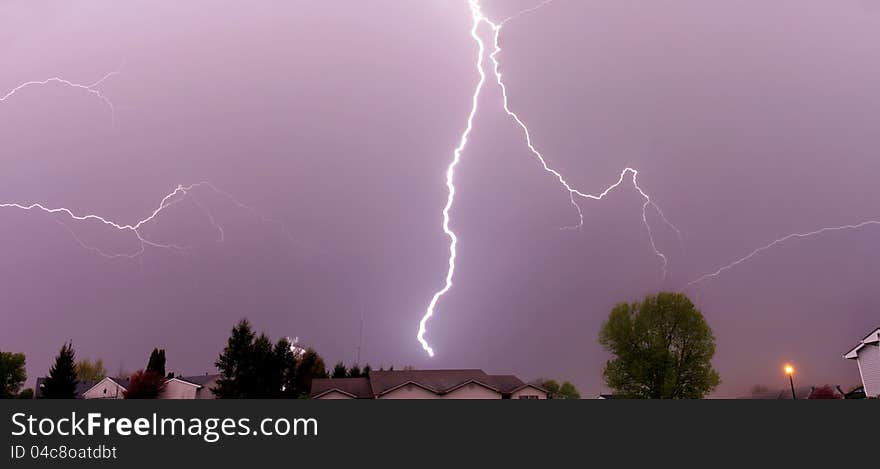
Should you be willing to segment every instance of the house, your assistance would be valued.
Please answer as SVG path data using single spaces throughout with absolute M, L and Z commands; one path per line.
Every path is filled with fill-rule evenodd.
M 75 391 L 75 399 L 123 399 L 125 391 L 129 383 L 128 378 L 116 378 L 106 377 L 97 382 L 91 381 L 78 381 Z M 36 380 L 34 397 L 39 399 L 45 397 L 43 393 L 46 377 L 41 377 Z
M 105 377 L 83 392 L 82 393 L 82 399 L 124 399 L 124 394 L 129 386 L 130 382 L 129 378 L 117 378 Z
M 880 396 L 880 326 L 866 336 L 854 347 L 843 356 L 846 359 L 856 360 L 859 370 L 864 390 L 865 395 L 869 397 Z
M 537 386 L 525 383 L 514 375 L 489 375 L 478 369 L 456 369 L 452 370 L 427 370 L 371 371 L 368 377 L 355 378 L 313 379 L 311 397 L 315 399 L 547 399 L 547 391 Z
M 211 391 L 220 377 L 220 374 L 202 375 L 183 377 L 173 377 L 165 381 L 164 386 L 159 396 L 159 399 L 214 399 L 215 397 Z

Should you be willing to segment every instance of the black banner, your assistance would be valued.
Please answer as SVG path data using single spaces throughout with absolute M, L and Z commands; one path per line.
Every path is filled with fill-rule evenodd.
M 471 467 L 479 462 L 520 467 L 526 460 L 577 461 L 577 467 L 600 461 L 633 464 L 713 465 L 720 454 L 726 459 L 752 458 L 751 463 L 814 461 L 814 457 L 834 455 L 836 465 L 875 456 L 858 452 L 873 447 L 877 437 L 875 401 L 623 401 L 331 401 L 297 400 L 261 401 L 18 401 L 2 401 L 3 467 L 155 467 L 168 464 L 175 468 L 195 463 L 202 467 L 249 467 L 254 464 L 362 464 L 366 467 L 400 467 L 425 464 L 453 464 Z

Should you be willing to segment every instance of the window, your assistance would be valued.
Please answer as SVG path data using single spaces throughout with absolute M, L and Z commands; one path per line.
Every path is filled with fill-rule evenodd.
M 539 396 L 535 395 L 521 395 L 517 398 L 520 399 L 539 399 Z

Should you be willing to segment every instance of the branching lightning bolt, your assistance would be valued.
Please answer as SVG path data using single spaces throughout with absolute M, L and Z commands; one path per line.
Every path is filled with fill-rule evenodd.
M 473 121 L 478 109 L 479 96 L 486 79 L 486 75 L 483 66 L 486 48 L 478 32 L 479 26 L 484 23 L 491 29 L 493 36 L 493 51 L 488 55 L 492 63 L 496 83 L 501 90 L 503 108 L 507 115 L 513 119 L 523 132 L 526 145 L 539 162 L 544 170 L 552 175 L 568 192 L 569 200 L 578 215 L 578 224 L 563 228 L 574 229 L 582 227 L 584 223 L 583 211 L 578 202 L 579 199 L 601 200 L 609 193 L 623 183 L 627 176 L 631 176 L 632 184 L 643 198 L 642 217 L 652 249 L 661 262 L 664 279 L 668 262 L 666 255 L 658 249 L 647 216 L 648 207 L 653 207 L 664 223 L 670 227 L 681 241 L 681 233 L 665 216 L 660 209 L 642 189 L 637 182 L 638 170 L 628 167 L 623 169 L 617 181 L 598 194 L 592 194 L 581 191 L 571 186 L 561 173 L 551 167 L 541 153 L 535 148 L 528 127 L 518 115 L 510 108 L 507 89 L 503 81 L 497 56 L 501 51 L 499 38 L 502 27 L 507 23 L 525 14 L 539 9 L 553 1 L 545 0 L 537 5 L 514 14 L 497 23 L 492 21 L 483 14 L 479 0 L 468 0 L 473 22 L 470 33 L 478 47 L 478 56 L 476 66 L 479 76 L 479 80 L 472 96 L 472 104 L 465 129 L 458 145 L 453 152 L 453 159 L 446 171 L 447 201 L 442 212 L 443 220 L 442 226 L 444 233 L 450 238 L 448 265 L 444 286 L 434 294 L 419 324 L 417 339 L 429 356 L 434 356 L 434 352 L 424 337 L 426 330 L 426 323 L 434 314 L 439 299 L 452 288 L 457 252 L 458 237 L 450 227 L 450 211 L 454 203 L 455 196 L 454 173 L 473 127 Z
M 711 278 L 715 278 L 726 271 L 731 269 L 749 260 L 759 254 L 780 244 L 796 239 L 808 238 L 830 232 L 853 230 L 857 230 L 869 226 L 876 225 L 880 225 L 880 220 L 868 220 L 855 224 L 850 224 L 837 226 L 825 227 L 810 232 L 798 233 L 793 233 L 777 239 L 752 251 L 746 255 L 732 262 L 721 267 L 714 271 L 701 276 L 687 283 L 682 289 L 683 290 Z
M 171 243 L 162 243 L 148 239 L 141 230 L 149 224 L 157 220 L 160 215 L 189 196 L 193 202 L 205 215 L 211 225 L 218 233 L 218 242 L 223 242 L 225 238 L 225 233 L 222 225 L 218 223 L 210 210 L 195 197 L 195 190 L 201 188 L 208 189 L 227 199 L 237 207 L 247 210 L 264 222 L 269 223 L 279 223 L 272 219 L 262 216 L 253 208 L 239 201 L 230 194 L 221 190 L 208 181 L 203 181 L 188 185 L 180 185 L 163 197 L 156 208 L 146 217 L 132 224 L 125 224 L 97 214 L 87 214 L 81 215 L 66 207 L 49 207 L 40 203 L 0 203 L 0 209 L 4 208 L 63 215 L 68 220 L 78 222 L 86 222 L 90 221 L 99 223 L 119 231 L 133 234 L 140 245 L 136 251 L 128 253 L 109 253 L 86 243 L 66 224 L 57 219 L 61 225 L 65 227 L 79 245 L 108 259 L 125 258 L 136 258 L 143 254 L 147 247 L 170 249 L 181 251 L 188 250 L 190 247 Z M 285 230 L 285 236 L 290 234 Z
M 155 220 L 164 212 L 190 195 L 193 204 L 203 212 L 211 225 L 218 233 L 218 243 L 225 240 L 225 231 L 208 208 L 195 197 L 193 190 L 200 188 L 206 188 L 223 197 L 240 209 L 246 210 L 263 222 L 278 225 L 289 240 L 293 243 L 297 242 L 283 224 L 275 220 L 259 214 L 257 210 L 241 202 L 231 195 L 207 181 L 203 181 L 194 184 L 177 186 L 174 190 L 164 196 L 156 208 L 146 217 L 133 224 L 126 224 L 95 214 L 81 215 L 66 207 L 48 207 L 41 203 L 26 203 L 12 202 L 0 203 L 0 209 L 14 209 L 40 212 L 51 215 L 64 215 L 69 221 L 82 222 L 97 222 L 119 231 L 132 233 L 140 245 L 136 251 L 128 253 L 109 253 L 82 240 L 71 227 L 60 219 L 54 220 L 66 229 L 80 246 L 101 256 L 112 259 L 119 258 L 136 258 L 143 254 L 148 247 L 185 251 L 189 247 L 171 243 L 162 243 L 146 238 L 141 229 Z M 29 81 L 20 84 L 0 97 L 1 104 L 27 88 L 43 86 L 54 83 L 90 93 L 105 103 L 111 111 L 111 117 L 115 122 L 115 107 L 108 97 L 96 88 L 110 78 L 120 73 L 122 66 L 118 69 L 108 73 L 95 82 L 88 84 L 77 83 L 60 77 L 54 77 L 39 81 Z

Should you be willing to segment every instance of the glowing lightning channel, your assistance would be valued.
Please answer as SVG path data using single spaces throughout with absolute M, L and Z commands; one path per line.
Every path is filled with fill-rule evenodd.
M 111 114 L 111 119 L 115 124 L 115 108 L 111 100 L 97 88 L 100 85 L 105 81 L 121 72 L 122 64 L 118 69 L 108 73 L 94 83 L 88 84 L 84 84 L 76 83 L 66 79 L 58 77 L 53 77 L 40 81 L 29 81 L 20 84 L 0 97 L 0 103 L 4 102 L 26 88 L 44 86 L 54 82 L 68 87 L 85 91 L 93 95 L 103 101 L 109 107 Z
M 545 0 L 537 5 L 514 14 L 497 23 L 493 22 L 484 15 L 479 0 L 468 0 L 473 22 L 470 34 L 478 46 L 478 57 L 476 65 L 480 78 L 472 97 L 472 107 L 459 144 L 453 152 L 453 159 L 446 172 L 446 183 L 448 191 L 447 201 L 443 211 L 443 231 L 450 239 L 448 268 L 443 288 L 434 294 L 419 324 L 417 339 L 429 356 L 434 356 L 434 352 L 425 339 L 426 323 L 433 316 L 438 300 L 451 289 L 455 268 L 457 237 L 450 227 L 450 212 L 455 198 L 454 171 L 461 158 L 461 154 L 466 146 L 477 110 L 479 97 L 486 78 L 483 66 L 483 61 L 486 47 L 478 33 L 479 26 L 483 23 L 490 27 L 493 33 L 493 51 L 489 54 L 497 84 L 501 90 L 503 99 L 503 109 L 522 129 L 527 147 L 539 161 L 545 171 L 553 175 L 568 192 L 570 202 L 578 214 L 578 224 L 564 228 L 578 228 L 584 225 L 584 214 L 575 197 L 596 200 L 601 200 L 610 192 L 622 184 L 627 175 L 631 175 L 632 184 L 643 198 L 642 220 L 646 228 L 651 246 L 657 257 L 661 260 L 664 279 L 668 262 L 666 256 L 657 248 L 651 227 L 647 219 L 647 210 L 649 206 L 655 209 L 660 218 L 673 230 L 681 242 L 681 233 L 665 216 L 661 210 L 640 187 L 637 182 L 638 170 L 628 167 L 624 168 L 617 181 L 597 195 L 586 193 L 572 187 L 559 172 L 550 167 L 540 152 L 534 147 L 528 127 L 510 107 L 506 87 L 503 81 L 497 56 L 501 51 L 499 44 L 499 37 L 503 25 L 525 14 L 536 10 L 552 2 L 552 0 Z
M 682 289 L 683 290 L 711 278 L 715 278 L 724 272 L 745 262 L 764 251 L 791 240 L 798 239 L 807 238 L 829 232 L 852 230 L 856 230 L 873 225 L 880 225 L 880 220 L 868 220 L 855 224 L 851 224 L 821 228 L 813 231 L 801 233 L 793 233 L 775 240 L 750 252 L 747 255 L 740 258 L 715 270 L 687 283 Z
M 158 217 L 163 212 L 183 200 L 184 196 L 197 187 L 209 184 L 204 182 L 187 186 L 179 185 L 171 192 L 164 196 L 157 207 L 146 217 L 133 224 L 125 224 L 94 214 L 79 215 L 65 207 L 51 208 L 39 203 L 22 204 L 18 203 L 0 203 L 0 208 L 11 208 L 29 211 L 39 211 L 49 214 L 62 214 L 74 221 L 94 221 L 113 228 L 119 231 L 130 232 L 134 234 L 140 245 L 138 250 L 133 253 L 108 253 L 100 249 L 87 244 L 77 237 L 70 227 L 62 223 L 82 247 L 95 252 L 104 257 L 112 259 L 117 258 L 135 258 L 143 254 L 147 246 L 166 249 L 185 250 L 185 246 L 167 243 L 161 243 L 149 240 L 139 230 Z M 220 228 L 213 221 L 213 217 L 209 217 L 215 227 Z
M 473 121 L 477 111 L 480 92 L 485 82 L 486 75 L 483 69 L 483 60 L 485 49 L 484 45 L 477 32 L 482 17 L 477 0 L 469 0 L 473 20 L 473 24 L 470 33 L 472 37 L 478 44 L 477 70 L 480 77 L 472 97 L 472 106 L 467 119 L 467 125 L 461 136 L 459 144 L 453 151 L 453 159 L 446 171 L 446 184 L 448 192 L 447 200 L 442 212 L 443 218 L 442 228 L 445 234 L 450 238 L 448 268 L 444 286 L 434 294 L 423 317 L 420 321 L 417 338 L 429 356 L 434 357 L 433 350 L 424 338 L 426 331 L 426 323 L 433 316 L 436 305 L 441 296 L 451 289 L 455 269 L 456 249 L 458 239 L 455 233 L 450 229 L 450 210 L 454 202 L 455 195 L 454 176 L 455 169 L 461 159 L 461 154 L 467 144 L 468 138 L 473 126 Z
M 265 223 L 281 223 L 272 219 L 262 216 L 253 208 L 241 202 L 230 194 L 221 190 L 208 181 L 203 181 L 188 185 L 179 185 L 172 191 L 163 197 L 157 207 L 146 217 L 133 224 L 124 224 L 96 214 L 89 214 L 81 215 L 66 207 L 51 208 L 39 203 L 0 203 L 0 209 L 9 208 L 27 211 L 37 211 L 49 214 L 62 214 L 69 220 L 78 222 L 93 221 L 110 227 L 119 231 L 132 233 L 139 242 L 139 248 L 133 253 L 109 253 L 87 243 L 77 236 L 71 227 L 59 220 L 55 220 L 66 229 L 81 247 L 109 259 L 124 258 L 136 258 L 142 255 L 148 247 L 186 251 L 189 247 L 171 243 L 161 243 L 147 239 L 140 230 L 148 224 L 154 221 L 163 213 L 189 196 L 195 205 L 203 212 L 213 228 L 218 232 L 218 242 L 223 242 L 225 238 L 224 230 L 207 207 L 195 198 L 195 189 L 206 188 L 227 199 L 236 206 L 248 211 Z M 284 233 L 290 237 L 285 228 Z

